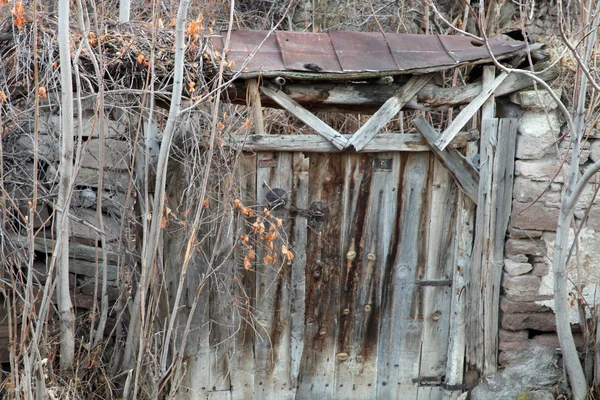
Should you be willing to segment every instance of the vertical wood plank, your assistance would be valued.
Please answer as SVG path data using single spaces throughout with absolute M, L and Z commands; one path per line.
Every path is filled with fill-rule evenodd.
M 247 95 L 249 100 L 249 104 L 252 108 L 252 113 L 254 121 L 255 134 L 260 135 L 265 135 L 263 116 L 263 112 L 258 81 L 257 79 L 248 79 L 247 82 Z
M 357 193 L 355 200 L 345 207 L 348 214 L 345 219 L 348 236 L 345 235 L 346 263 L 341 300 L 342 313 L 338 343 L 338 365 L 336 375 L 336 398 L 357 399 L 374 398 L 376 394 L 378 346 L 382 283 L 385 266 L 390 250 L 392 231 L 397 209 L 397 197 L 401 164 L 400 153 L 379 153 L 375 156 L 348 155 L 358 161 L 348 163 L 364 171 L 356 176 L 362 178 L 351 183 Z
M 306 311 L 305 344 L 297 399 L 332 399 L 334 395 L 334 381 L 336 344 L 335 340 L 338 324 L 340 280 L 340 231 L 343 208 L 342 196 L 343 178 L 343 155 L 332 155 L 312 153 L 306 155 L 310 158 L 308 201 L 308 208 L 315 208 L 318 204 L 320 209 L 330 211 L 325 219 L 309 215 L 307 229 L 307 247 L 305 276 L 306 284 Z M 303 210 L 299 214 L 307 212 Z
M 306 283 L 305 271 L 308 247 L 307 242 L 307 216 L 297 212 L 293 219 L 292 242 L 293 253 L 295 257 L 292 263 L 291 280 L 292 289 L 291 308 L 291 371 L 292 383 L 293 387 L 299 387 L 299 380 L 300 370 L 304 348 L 305 335 Z M 308 197 L 309 189 L 309 166 L 310 160 L 302 153 L 293 153 L 293 185 L 291 199 L 291 206 L 300 209 L 308 209 L 309 205 Z M 298 388 L 297 399 L 300 392 Z
M 420 279 L 428 281 L 444 281 L 451 280 L 455 260 L 454 247 L 454 233 L 456 217 L 457 189 L 450 174 L 440 162 L 433 158 L 433 166 L 432 183 L 430 189 L 431 196 L 427 240 L 427 260 L 424 275 Z M 420 377 L 443 377 L 445 374 L 449 336 L 451 286 L 426 286 L 422 288 L 424 295 L 424 323 L 420 370 Z M 419 399 L 424 389 L 428 394 L 429 398 L 441 398 L 442 388 L 419 388 Z
M 456 240 L 455 244 L 456 262 L 454 266 L 451 305 L 450 332 L 445 382 L 447 389 L 444 394 L 444 400 L 456 400 L 463 391 L 456 388 L 463 383 L 465 352 L 465 296 L 464 292 L 467 280 L 470 275 L 470 265 L 473 242 L 474 228 L 475 204 L 459 190 L 458 197 L 458 209 L 456 227 Z M 467 158 L 471 159 L 477 152 L 475 143 L 470 143 L 467 148 Z
M 282 243 L 279 238 L 275 243 L 277 249 L 272 251 L 277 253 L 277 261 L 273 264 L 265 264 L 262 257 L 267 253 L 257 247 L 256 288 L 256 316 L 258 324 L 255 341 L 255 399 L 290 399 L 295 397 L 296 388 L 292 386 L 291 373 L 291 348 L 290 344 L 291 316 L 290 300 L 291 288 L 291 268 L 278 250 Z M 257 153 L 257 202 L 263 207 L 267 206 L 267 194 L 273 189 L 282 189 L 289 204 L 289 195 L 292 189 L 292 153 Z M 288 232 L 279 232 L 289 238 L 289 211 L 286 205 L 273 210 L 273 216 L 282 219 Z
M 231 384 L 232 400 L 242 400 L 254 397 L 255 392 L 254 381 L 254 336 L 255 282 L 256 266 L 251 270 L 245 270 L 242 260 L 248 251 L 241 245 L 237 252 L 238 267 L 234 274 L 233 291 L 236 301 L 233 313 L 233 325 L 237 331 L 235 335 L 235 344 L 231 364 Z M 256 154 L 241 154 L 238 166 L 238 189 L 236 198 L 246 206 L 256 210 Z M 242 214 L 237 212 L 237 231 L 234 236 L 237 241 L 240 234 L 249 234 L 248 222 Z
M 407 399 L 416 398 L 417 384 L 412 380 L 418 377 L 419 370 L 423 324 L 418 318 L 421 306 L 417 293 L 416 281 L 419 265 L 423 260 L 421 244 L 424 232 L 425 197 L 429 164 L 429 154 L 408 154 L 403 174 L 402 187 L 398 194 L 398 201 L 401 206 L 394 241 L 399 244 L 394 247 L 388 259 L 384 281 L 378 368 L 377 398 L 394 399 Z

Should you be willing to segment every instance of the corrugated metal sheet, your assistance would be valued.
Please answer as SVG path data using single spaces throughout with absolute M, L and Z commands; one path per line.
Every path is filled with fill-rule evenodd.
M 342 75 L 379 72 L 384 73 L 415 73 L 442 69 L 489 59 L 487 48 L 479 41 L 463 36 L 456 36 L 353 32 L 310 33 L 233 30 L 231 38 L 231 45 L 227 56 L 229 61 L 234 61 L 233 72 L 241 72 L 241 78 L 262 74 L 266 76 L 277 74 L 284 76 L 288 73 L 314 73 Z M 506 56 L 525 47 L 524 43 L 490 40 L 490 47 L 496 57 Z M 224 35 L 211 37 L 216 51 L 222 51 L 223 47 Z

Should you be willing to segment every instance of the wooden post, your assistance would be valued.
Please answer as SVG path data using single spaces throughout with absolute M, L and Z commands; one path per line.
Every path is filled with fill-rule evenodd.
M 262 106 L 260 93 L 257 79 L 251 79 L 246 82 L 247 88 L 247 95 L 249 100 L 249 104 L 252 108 L 255 130 L 255 134 L 260 135 L 265 135 L 263 116 Z

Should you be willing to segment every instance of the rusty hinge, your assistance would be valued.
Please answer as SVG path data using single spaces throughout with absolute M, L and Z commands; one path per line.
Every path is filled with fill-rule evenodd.
M 452 280 L 422 280 L 417 282 L 418 286 L 452 286 Z
M 445 376 L 440 377 L 438 376 L 425 377 L 427 376 L 423 377 L 413 378 L 412 381 L 420 386 L 440 386 L 442 385 L 445 378 Z

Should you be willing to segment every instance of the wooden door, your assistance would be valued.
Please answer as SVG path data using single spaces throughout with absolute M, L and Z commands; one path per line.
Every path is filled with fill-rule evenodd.
M 251 314 L 244 322 L 245 340 L 234 355 L 243 358 L 232 362 L 231 389 L 234 398 L 322 399 L 441 399 L 448 352 L 452 273 L 454 265 L 455 229 L 458 190 L 449 173 L 427 152 L 395 152 L 374 154 L 282 153 L 259 153 L 245 156 L 241 166 L 242 204 L 264 212 L 275 197 L 278 203 L 270 215 L 283 221 L 275 247 L 284 243 L 293 250 L 294 260 L 281 260 L 267 266 L 264 261 L 265 250 L 259 250 L 251 271 L 244 271 L 243 284 Z M 244 375 L 236 367 L 242 364 Z

